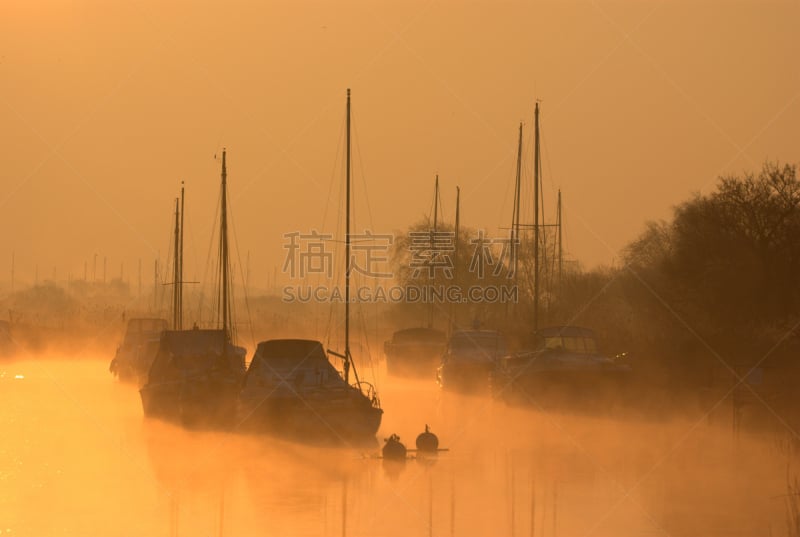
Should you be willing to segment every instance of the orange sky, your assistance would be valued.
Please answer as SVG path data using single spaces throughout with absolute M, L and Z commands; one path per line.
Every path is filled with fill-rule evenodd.
M 627 1 L 427 2 L 99 2 L 40 1 L 35 7 L 13 1 L 0 4 L 0 227 L 0 282 L 8 282 L 13 250 L 18 281 L 32 281 L 36 265 L 42 278 L 82 277 L 84 262 L 107 257 L 109 278 L 118 276 L 122 263 L 129 278 L 142 258 L 148 283 L 153 259 L 169 250 L 172 205 L 182 179 L 187 182 L 187 269 L 190 276 L 203 274 L 218 190 L 219 166 L 213 155 L 228 147 L 230 188 L 239 249 L 250 254 L 253 285 L 263 286 L 284 257 L 282 233 L 332 226 L 338 207 L 345 88 L 352 87 L 354 102 L 357 228 L 369 227 L 379 233 L 399 229 L 429 212 L 434 174 L 440 174 L 445 218 L 452 218 L 455 185 L 462 187 L 462 222 L 494 232 L 509 223 L 518 121 L 531 127 L 534 99 L 541 99 L 545 203 L 551 219 L 556 188 L 564 190 L 567 246 L 572 257 L 589 266 L 609 263 L 649 220 L 668 217 L 671 207 L 694 192 L 711 189 L 718 174 L 758 169 L 766 158 L 800 163 L 796 125 L 800 124 L 800 2 L 677 2 Z M 528 137 L 525 159 L 530 170 L 532 154 Z

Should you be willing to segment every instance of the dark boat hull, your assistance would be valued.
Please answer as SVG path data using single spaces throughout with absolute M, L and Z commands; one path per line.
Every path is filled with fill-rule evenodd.
M 202 379 L 148 384 L 140 390 L 141 399 L 145 416 L 149 418 L 157 418 L 191 428 L 229 429 L 235 425 L 239 383 L 231 379 Z
M 494 394 L 511 404 L 526 404 L 548 409 L 556 408 L 569 409 L 592 409 L 597 410 L 610 407 L 623 401 L 625 391 L 630 375 L 630 371 L 622 368 L 606 368 L 606 369 L 566 370 L 533 370 L 517 372 L 511 371 L 492 379 Z
M 242 429 L 251 432 L 264 433 L 305 442 L 323 442 L 350 443 L 374 439 L 380 426 L 383 411 L 371 404 L 369 400 L 357 393 L 349 397 L 339 398 L 311 397 L 307 398 L 295 397 L 259 397 L 258 395 L 244 399 L 240 402 L 239 419 Z

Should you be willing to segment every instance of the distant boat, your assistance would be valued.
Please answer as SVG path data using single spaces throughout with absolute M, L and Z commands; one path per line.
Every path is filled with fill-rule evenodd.
M 246 374 L 240 398 L 239 419 L 244 429 L 284 436 L 304 442 L 326 442 L 341 443 L 373 439 L 380 426 L 383 412 L 377 393 L 372 385 L 359 379 L 350 350 L 349 332 L 350 322 L 350 243 L 350 89 L 347 93 L 346 179 L 345 323 L 344 353 L 327 352 L 343 360 L 342 374 L 330 362 L 321 341 L 301 339 L 281 339 L 264 341 L 259 344 Z M 356 382 L 350 383 L 351 372 Z
M 0 320 L 0 356 L 8 356 L 13 354 L 15 346 L 11 336 L 10 324 L 8 321 Z
M 390 375 L 407 376 L 416 376 L 431 379 L 435 374 L 436 368 L 441 358 L 448 337 L 443 331 L 433 328 L 435 305 L 432 301 L 429 306 L 427 326 L 403 329 L 394 332 L 391 339 L 384 342 L 384 354 L 386 359 L 387 371 Z M 432 227 L 430 231 L 430 245 L 432 254 L 438 231 L 438 210 L 440 202 L 439 189 L 439 179 L 437 174 L 435 181 L 433 204 Z M 434 271 L 433 284 L 436 284 Z
M 234 425 L 239 391 L 245 370 L 245 349 L 233 344 L 227 229 L 227 187 L 226 154 L 223 149 L 222 158 L 220 248 L 220 298 L 219 328 L 182 330 L 181 310 L 181 274 L 176 270 L 173 311 L 176 312 L 173 330 L 163 332 L 157 354 L 149 371 L 147 382 L 140 391 L 145 417 L 156 417 L 191 427 L 229 428 Z M 180 264 L 182 245 L 176 228 L 176 263 Z M 176 216 L 176 227 L 179 221 Z
M 110 364 L 109 369 L 120 381 L 136 383 L 141 386 L 146 380 L 149 369 L 152 364 L 158 349 L 162 333 L 169 327 L 166 320 L 158 318 L 133 318 L 128 320 L 125 335 Z
M 437 370 L 437 379 L 440 387 L 445 389 L 475 393 L 485 393 L 489 386 L 490 375 L 495 368 L 498 360 L 507 354 L 507 340 L 500 332 L 493 330 L 477 330 L 458 330 L 453 333 L 448 341 L 446 350 L 441 359 L 441 364 Z
M 492 383 L 494 395 L 508 402 L 524 402 L 547 406 L 572 406 L 596 402 L 602 403 L 603 398 L 616 397 L 632 373 L 631 366 L 621 358 L 612 358 L 600 353 L 595 333 L 591 329 L 577 326 L 554 326 L 538 330 L 535 335 L 534 349 L 509 355 L 499 360 L 492 377 Z
M 431 379 L 440 361 L 446 345 L 447 339 L 443 331 L 432 328 L 417 327 L 395 331 L 391 339 L 384 343 L 384 353 L 386 357 L 387 369 L 390 374 L 402 376 L 419 376 Z

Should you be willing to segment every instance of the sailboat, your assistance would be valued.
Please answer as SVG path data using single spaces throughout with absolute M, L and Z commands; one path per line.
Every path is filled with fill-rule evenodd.
M 347 89 L 346 205 L 345 316 L 344 352 L 326 350 L 320 341 L 305 339 L 275 339 L 260 342 L 245 376 L 239 407 L 239 421 L 243 429 L 255 432 L 262 432 L 295 440 L 314 443 L 321 442 L 346 443 L 374 439 L 380 425 L 383 413 L 377 393 L 372 385 L 359 379 L 350 350 L 349 334 L 350 330 L 350 208 L 351 175 L 350 170 L 350 90 Z M 329 362 L 328 355 L 340 358 L 343 363 L 342 373 Z M 351 384 L 351 374 L 355 381 Z
M 480 329 L 479 322 L 471 329 L 459 329 L 456 312 L 456 304 L 450 304 L 450 333 L 436 369 L 436 380 L 440 388 L 468 393 L 480 393 L 486 389 L 488 378 L 498 359 L 507 353 L 507 343 L 504 335 L 500 331 Z M 458 251 L 460 232 L 460 188 L 457 187 L 456 204 L 455 239 L 456 249 L 454 253 L 456 272 L 460 266 Z M 455 280 L 458 285 L 458 273 L 454 272 Z
M 431 302 L 429 308 L 427 326 L 421 326 L 403 329 L 393 332 L 391 339 L 384 342 L 384 353 L 386 358 L 387 372 L 392 375 L 405 376 L 419 376 L 428 378 L 432 377 L 444 351 L 446 342 L 446 334 L 442 331 L 433 327 L 434 312 L 435 304 Z M 434 244 L 438 230 L 439 180 L 438 174 L 435 179 L 433 218 L 433 227 L 431 231 L 431 249 Z
M 227 225 L 227 186 L 226 153 L 223 149 L 222 156 L 221 191 L 220 264 L 220 309 L 217 329 L 204 329 L 194 328 L 186 330 L 182 328 L 182 244 L 176 239 L 176 263 L 181 269 L 177 271 L 173 299 L 173 329 L 163 332 L 158 351 L 149 371 L 147 382 L 140 391 L 145 416 L 165 419 L 189 427 L 212 428 L 229 428 L 234 422 L 239 391 L 245 370 L 245 349 L 234 345 L 232 335 L 232 312 L 230 291 Z
M 630 378 L 631 366 L 619 357 L 608 357 L 600 352 L 595 333 L 589 328 L 572 325 L 540 327 L 540 245 L 541 237 L 539 215 L 540 161 L 539 102 L 535 104 L 534 139 L 534 170 L 533 315 L 533 322 L 528 349 L 500 358 L 492 372 L 490 385 L 494 396 L 509 402 L 532 402 L 539 406 L 573 407 L 581 404 L 592 409 L 610 402 Z M 512 244 L 519 241 L 520 156 L 518 157 L 515 205 L 512 227 Z M 558 281 L 560 285 L 563 260 L 561 237 L 561 193 L 559 189 L 557 211 Z M 521 156 L 521 127 L 519 153 Z M 515 252 L 514 261 L 519 256 Z
M 121 382 L 134 382 L 140 387 L 146 383 L 149 371 L 159 347 L 162 334 L 169 326 L 167 320 L 159 318 L 130 318 L 127 323 L 125 335 L 110 364 L 109 369 Z M 174 252 L 174 263 L 173 300 L 173 329 L 176 323 L 175 319 L 179 316 L 180 292 L 181 288 L 178 283 L 181 272 L 182 217 L 183 213 L 184 191 L 182 186 L 181 191 L 181 197 L 175 199 Z

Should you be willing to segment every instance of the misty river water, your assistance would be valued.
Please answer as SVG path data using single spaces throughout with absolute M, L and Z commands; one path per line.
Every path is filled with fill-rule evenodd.
M 733 438 L 728 423 L 693 416 L 653 422 L 540 412 L 532 409 L 511 408 L 487 398 L 441 393 L 433 382 L 395 380 L 382 374 L 379 385 L 386 415 L 374 449 L 308 447 L 265 437 L 190 431 L 143 418 L 138 392 L 133 386 L 117 383 L 108 372 L 108 358 L 59 359 L 43 356 L 0 364 L 0 536 L 118 535 L 123 536 L 346 536 L 459 536 L 786 535 L 786 460 L 776 436 Z M 396 432 L 410 448 L 426 423 L 439 435 L 441 447 L 450 448 L 433 462 L 409 460 L 402 466 L 375 458 L 384 437 Z

